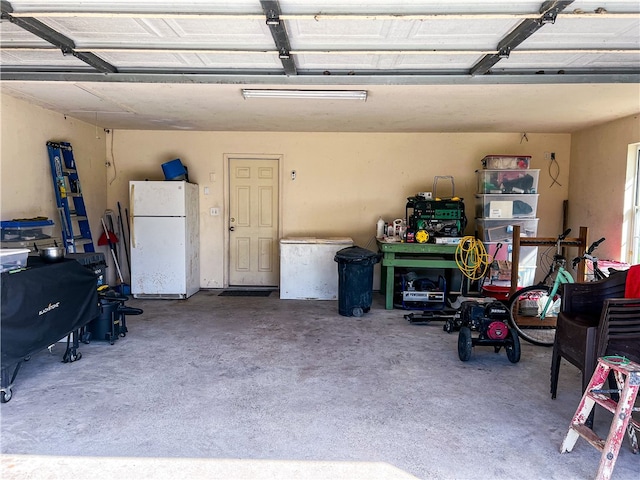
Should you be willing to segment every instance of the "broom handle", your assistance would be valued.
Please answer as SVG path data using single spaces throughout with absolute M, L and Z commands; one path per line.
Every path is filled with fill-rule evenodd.
M 122 218 L 122 214 L 120 202 L 117 202 L 119 217 L 120 226 L 122 231 L 122 236 L 124 244 L 125 255 L 126 257 L 129 274 L 129 279 L 131 276 L 131 270 L 129 253 L 128 248 L 128 237 L 127 239 L 128 234 L 125 230 Z
M 101 218 L 101 220 L 107 239 L 112 256 L 118 275 L 121 284 L 124 284 L 124 282 L 122 274 L 116 257 L 114 252 L 113 245 L 109 236 L 109 233 L 106 227 L 106 225 L 104 221 L 104 218 Z

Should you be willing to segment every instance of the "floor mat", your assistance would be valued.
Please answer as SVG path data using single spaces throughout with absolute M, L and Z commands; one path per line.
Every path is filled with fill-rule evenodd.
M 262 297 L 267 297 L 271 294 L 271 290 L 226 290 L 222 292 L 217 296 L 241 296 Z

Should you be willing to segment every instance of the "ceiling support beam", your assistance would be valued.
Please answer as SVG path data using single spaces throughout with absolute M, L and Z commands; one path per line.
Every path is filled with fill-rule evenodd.
M 483 75 L 489 72 L 490 69 L 503 58 L 508 58 L 512 50 L 514 49 L 547 23 L 554 23 L 558 14 L 574 1 L 572 0 L 550 0 L 544 2 L 541 6 L 539 12 L 541 15 L 535 19 L 525 19 L 513 30 L 500 41 L 497 48 L 498 53 L 486 55 L 470 69 L 470 75 Z
M 447 74 L 437 73 L 430 73 L 352 75 L 346 73 L 342 75 L 325 75 L 321 72 L 299 74 L 295 76 L 282 76 L 275 72 L 193 73 L 162 71 L 132 72 L 123 72 L 107 75 L 87 71 L 67 72 L 46 71 L 39 72 L 14 70 L 8 71 L 2 70 L 2 81 L 8 85 L 11 81 L 90 82 L 141 83 L 162 83 L 217 84 L 287 86 L 331 86 L 363 88 L 368 85 L 493 85 L 506 84 L 510 85 L 527 84 L 575 84 L 640 83 L 640 74 L 637 70 L 601 73 L 584 71 L 567 72 L 563 74 L 506 73 L 498 73 L 490 75 L 471 76 L 464 72 Z
M 291 48 L 288 36 L 282 19 L 280 18 L 281 12 L 278 0 L 260 0 L 266 19 L 266 24 L 268 25 L 273 38 L 286 75 L 290 76 L 297 74 L 295 63 L 291 55 Z
M 114 66 L 92 53 L 76 51 L 76 46 L 72 40 L 36 19 L 28 17 L 15 17 L 11 15 L 13 8 L 9 1 L 2 0 L 0 4 L 1 10 L 1 18 L 7 20 L 21 28 L 35 35 L 60 49 L 63 55 L 71 55 L 88 64 L 100 72 L 105 73 L 115 73 L 119 70 Z
M 78 52 L 151 53 L 180 53 L 197 54 L 201 53 L 234 55 L 257 54 L 273 55 L 280 53 L 275 50 L 253 49 L 226 49 L 202 47 L 198 48 L 184 47 L 179 46 L 175 47 L 135 46 L 106 46 L 86 44 L 81 48 L 76 48 Z M 336 50 L 329 49 L 317 50 L 309 49 L 305 50 L 291 50 L 289 54 L 296 55 L 422 55 L 428 56 L 479 55 L 499 54 L 498 50 L 493 49 L 489 50 L 442 50 L 390 49 L 386 50 L 378 49 Z M 523 49 L 511 50 L 511 54 L 537 55 L 542 54 L 607 54 L 640 55 L 640 49 L 604 48 L 551 48 L 547 49 Z M 18 51 L 41 52 L 56 50 L 55 46 L 42 46 L 4 45 L 0 44 L 0 52 Z

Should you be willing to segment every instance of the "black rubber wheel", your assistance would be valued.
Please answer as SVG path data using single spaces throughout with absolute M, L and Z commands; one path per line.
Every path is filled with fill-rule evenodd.
M 468 361 L 471 357 L 472 349 L 472 338 L 471 329 L 465 326 L 460 329 L 458 339 L 458 351 L 459 359 L 464 362 Z
M 77 352 L 76 354 L 69 352 L 63 356 L 63 363 L 69 363 L 74 362 L 81 359 L 83 357 L 82 356 L 81 352 Z
M 544 319 L 540 318 L 543 308 L 547 303 L 551 288 L 545 285 L 534 285 L 518 290 L 507 302 L 507 306 L 510 312 L 510 325 L 522 339 L 539 346 L 550 346 L 554 344 L 557 320 L 557 312 L 562 297 L 558 293 L 551 299 L 547 313 Z
M 360 307 L 354 307 L 352 310 L 352 316 L 357 317 L 362 317 L 364 312 L 362 308 Z
M 518 363 L 521 357 L 521 347 L 520 343 L 519 338 L 516 332 L 512 329 L 509 333 L 509 340 L 505 346 L 506 353 L 508 360 L 512 363 Z
M 6 403 L 10 401 L 12 397 L 12 390 L 10 387 L 9 389 L 1 391 L 0 392 L 0 403 Z

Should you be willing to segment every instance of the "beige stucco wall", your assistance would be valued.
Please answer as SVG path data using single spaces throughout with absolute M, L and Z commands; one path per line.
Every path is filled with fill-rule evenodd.
M 92 125 L 53 112 L 3 94 L 1 98 L 0 128 L 0 216 L 3 221 L 15 218 L 31 218 L 37 216 L 45 216 L 55 221 L 57 235 L 60 236 L 60 221 L 56 206 L 51 172 L 46 145 L 46 141 L 69 141 L 72 146 L 94 239 L 102 232 L 100 219 L 105 209 L 107 194 L 105 159 L 105 133 Z M 106 249 L 99 250 L 108 253 Z
M 540 168 L 539 235 L 554 236 L 562 227 L 562 203 L 568 196 L 570 134 L 528 134 L 525 140 L 520 133 L 436 133 L 414 134 L 356 133 L 180 132 L 156 131 L 117 131 L 113 132 L 113 165 L 108 171 L 108 208 L 114 209 L 117 201 L 128 207 L 128 181 L 134 179 L 163 179 L 161 164 L 178 156 L 188 168 L 190 180 L 200 185 L 201 264 L 201 284 L 203 288 L 216 288 L 224 286 L 226 224 L 225 157 L 236 154 L 246 156 L 281 155 L 281 236 L 351 236 L 358 245 L 374 248 L 375 223 L 380 215 L 388 221 L 405 216 L 406 198 L 420 191 L 432 191 L 434 176 L 454 175 L 457 194 L 465 199 L 467 215 L 471 217 L 467 234 L 474 233 L 473 211 L 476 186 L 475 170 L 481 167 L 480 159 L 489 153 L 532 155 L 532 168 Z M 551 186 L 545 152 L 555 152 L 560 168 L 559 185 Z M 221 216 L 209 216 L 210 207 L 221 208 Z M 296 170 L 296 179 L 291 181 L 291 170 Z M 209 187 L 210 195 L 204 195 L 204 187 Z
M 569 226 L 576 227 L 580 225 L 590 226 L 590 238 L 594 240 L 603 236 L 607 239 L 598 250 L 600 258 L 618 259 L 625 258 L 627 252 L 623 246 L 626 241 L 623 235 L 623 216 L 625 190 L 632 187 L 632 182 L 627 183 L 627 165 L 629 145 L 640 142 L 640 119 L 638 115 L 629 117 L 584 130 L 573 134 L 571 149 L 572 166 L 569 193 Z
M 225 160 L 229 155 L 276 156 L 281 157 L 281 235 L 352 236 L 357 244 L 371 247 L 376 221 L 380 215 L 387 220 L 403 217 L 406 198 L 420 191 L 431 191 L 435 175 L 454 175 L 457 194 L 464 197 L 469 217 L 473 217 L 473 198 L 476 187 L 475 173 L 484 155 L 497 153 L 532 155 L 532 168 L 541 168 L 538 236 L 555 236 L 562 226 L 562 200 L 569 199 L 568 225 L 575 231 L 582 225 L 589 226 L 592 239 L 601 236 L 608 238 L 599 251 L 602 258 L 620 259 L 624 244 L 622 236 L 623 207 L 629 145 L 640 142 L 640 119 L 635 115 L 572 134 L 528 134 L 525 140 L 520 133 L 426 133 L 422 134 L 124 131 L 106 132 L 91 125 L 2 94 L 0 116 L 0 215 L 3 220 L 19 217 L 48 216 L 59 225 L 45 143 L 49 140 L 68 140 L 73 146 L 94 236 L 101 234 L 100 218 L 107 208 L 117 211 L 117 202 L 128 209 L 127 183 L 133 179 L 163 179 L 161 164 L 178 156 L 188 166 L 191 180 L 200 185 L 202 288 L 224 287 L 226 219 Z M 555 152 L 559 168 L 558 184 L 552 185 L 549 152 Z M 209 216 L 210 207 L 220 207 L 221 216 Z M 473 234 L 475 222 L 471 218 L 467 234 Z M 291 170 L 297 171 L 296 181 L 290 179 Z M 209 188 L 209 195 L 204 195 L 204 186 Z
M 474 233 L 473 211 L 476 186 L 475 170 L 481 167 L 480 159 L 488 154 L 532 155 L 532 168 L 540 168 L 539 236 L 555 236 L 562 226 L 562 201 L 569 197 L 570 134 L 528 134 L 526 139 L 519 133 L 434 133 L 412 134 L 362 133 L 313 133 L 118 131 L 108 133 L 87 124 L 2 94 L 1 219 L 40 215 L 56 219 L 54 196 L 45 144 L 47 140 L 67 140 L 73 145 L 94 235 L 101 233 L 99 220 L 107 208 L 117 212 L 117 202 L 128 209 L 128 181 L 135 179 L 163 179 L 161 164 L 178 156 L 189 169 L 190 180 L 200 185 L 201 257 L 201 284 L 203 288 L 225 287 L 226 190 L 226 158 L 230 155 L 258 156 L 267 155 L 281 157 L 281 203 L 280 232 L 282 236 L 351 236 L 358 245 L 374 248 L 375 223 L 380 215 L 387 221 L 404 217 L 406 198 L 420 191 L 432 191 L 434 176 L 454 175 L 457 194 L 465 199 L 467 214 L 470 218 L 467 234 Z M 555 152 L 559 165 L 559 185 L 552 185 L 544 152 Z M 220 207 L 221 216 L 209 216 L 210 207 Z M 292 170 L 298 173 L 294 181 L 289 174 Z M 206 186 L 210 195 L 203 194 Z

